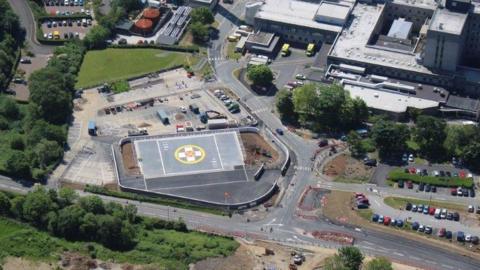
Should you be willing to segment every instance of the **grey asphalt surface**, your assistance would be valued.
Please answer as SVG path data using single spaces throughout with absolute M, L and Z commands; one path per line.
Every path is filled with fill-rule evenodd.
M 254 235 L 258 238 L 264 238 L 284 242 L 311 244 L 324 244 L 330 247 L 336 247 L 333 243 L 328 243 L 309 237 L 300 232 L 318 230 L 324 230 L 342 232 L 352 235 L 356 239 L 355 245 L 371 255 L 386 256 L 396 261 L 429 269 L 480 269 L 480 261 L 469 258 L 429 244 L 400 237 L 392 234 L 338 225 L 326 220 L 305 220 L 297 218 L 295 214 L 297 201 L 306 186 L 311 184 L 314 179 L 312 173 L 305 170 L 296 170 L 292 179 L 286 179 L 284 185 L 295 184 L 287 190 L 280 206 L 269 211 L 267 217 L 259 221 L 249 222 L 242 215 L 235 215 L 231 218 L 212 215 L 188 210 L 176 209 L 166 206 L 144 203 L 103 196 L 99 196 L 106 201 L 115 201 L 122 204 L 134 204 L 138 209 L 139 214 L 169 219 L 176 219 L 181 218 L 193 229 L 215 228 L 219 233 L 236 232 Z M 217 76 L 222 82 L 230 86 L 252 110 L 258 110 L 257 116 L 271 129 L 283 128 L 281 123 L 271 112 L 259 110 L 269 105 L 265 103 L 266 99 L 257 97 L 234 78 L 231 72 L 239 66 L 237 62 L 222 61 L 214 64 Z M 280 138 L 295 154 L 297 167 L 311 167 L 310 158 L 316 146 L 314 141 L 306 141 L 288 131 Z M 224 20 L 223 15 L 216 15 L 220 22 L 220 39 L 213 44 L 209 51 L 209 57 L 216 56 L 221 56 L 221 43 L 231 27 L 230 22 Z M 0 178 L 0 188 L 18 192 L 24 192 L 30 189 L 7 179 Z M 22 14 L 27 11 L 25 0 L 18 1 L 10 0 L 13 4 L 20 3 L 15 10 L 19 10 L 21 20 L 28 23 L 28 15 Z M 235 14 L 240 14 L 243 10 L 245 0 L 239 0 L 233 7 L 229 7 L 229 11 Z M 343 188 L 347 190 L 364 190 L 366 186 L 329 187 L 333 189 Z M 41 51 L 50 51 L 50 47 L 36 49 L 37 53 Z M 273 228 L 273 232 L 267 232 L 266 228 Z
M 40 44 L 36 39 L 36 23 L 32 13 L 27 2 L 29 0 L 8 0 L 14 11 L 20 18 L 21 24 L 26 31 L 26 40 L 28 43 L 30 49 L 34 54 L 47 55 L 53 53 L 54 46 L 49 46 Z

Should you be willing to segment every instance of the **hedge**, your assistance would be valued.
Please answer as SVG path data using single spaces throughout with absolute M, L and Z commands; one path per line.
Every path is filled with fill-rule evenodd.
M 164 205 L 191 210 L 204 212 L 217 215 L 226 215 L 227 213 L 223 210 L 196 205 L 183 201 L 176 200 L 172 199 L 159 197 L 155 197 L 134 193 L 119 191 L 111 190 L 104 187 L 91 185 L 86 185 L 83 191 L 87 192 L 114 197 L 133 200 Z
M 389 173 L 388 178 L 389 180 L 397 182 L 401 180 L 406 181 L 411 181 L 415 183 L 421 183 L 433 185 L 443 187 L 458 187 L 463 186 L 461 187 L 471 188 L 473 185 L 473 180 L 469 178 L 449 177 L 445 177 L 425 176 L 414 174 L 407 173 L 402 169 L 394 169 Z
M 81 14 L 73 14 L 75 15 L 71 15 L 45 16 L 40 16 L 37 18 L 39 22 L 50 21 L 61 21 L 71 19 L 69 20 L 88 19 L 92 19 L 92 17 L 91 15 Z
M 131 49 L 138 48 L 146 48 L 161 49 L 165 50 L 182 52 L 195 53 L 199 52 L 199 47 L 197 46 L 182 46 L 172 45 L 152 44 L 114 44 L 107 46 L 110 48 L 133 48 Z

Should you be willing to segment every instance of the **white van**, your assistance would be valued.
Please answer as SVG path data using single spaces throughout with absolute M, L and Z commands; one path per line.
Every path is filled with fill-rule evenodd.
M 440 219 L 441 209 L 437 208 L 435 211 L 434 216 L 435 218 Z
M 445 219 L 447 215 L 447 210 L 446 209 L 442 209 L 441 212 L 440 217 L 441 219 Z

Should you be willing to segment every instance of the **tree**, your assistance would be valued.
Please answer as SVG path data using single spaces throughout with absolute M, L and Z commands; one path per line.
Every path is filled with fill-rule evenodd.
M 416 128 L 414 129 L 413 136 L 414 140 L 419 146 L 420 152 L 430 159 L 438 160 L 442 157 L 444 153 L 443 144 L 446 138 L 446 134 L 445 130 L 446 126 L 446 122 L 444 120 L 431 116 L 421 115 L 417 117 Z
M 78 195 L 77 194 L 74 190 L 70 188 L 63 187 L 59 189 L 58 196 L 59 202 L 61 207 L 64 207 L 72 204 L 78 199 Z
M 14 120 L 18 119 L 20 112 L 18 106 L 16 102 L 10 98 L 2 98 L 0 104 L 0 114 L 9 119 Z
M 446 129 L 446 137 L 444 143 L 444 147 L 446 151 L 449 156 L 460 156 L 464 154 L 465 148 L 469 146 L 473 142 L 478 141 L 480 138 L 479 133 L 480 135 L 480 128 L 476 126 L 472 125 L 449 125 Z
M 406 147 L 406 142 L 409 138 L 410 134 L 409 130 L 407 126 L 403 124 L 397 124 L 391 121 L 380 120 L 373 126 L 371 134 L 376 146 L 379 150 L 379 153 L 382 158 L 386 158 L 398 155 L 405 151 Z
M 318 104 L 318 96 L 317 92 L 316 85 L 312 84 L 307 84 L 300 87 L 295 90 L 293 94 L 293 98 L 294 110 L 298 114 L 300 123 L 305 124 L 309 121 L 315 118 L 316 113 Z
M 266 65 L 253 65 L 255 66 L 250 66 L 247 71 L 247 78 L 251 81 L 252 81 L 254 85 L 265 86 L 266 86 L 272 83 L 273 79 L 273 74 L 269 67 Z
M 90 49 L 97 48 L 101 48 L 105 46 L 105 40 L 111 35 L 110 30 L 105 27 L 101 25 L 95 25 L 87 34 L 84 39 L 84 43 L 86 47 Z
M 10 148 L 16 150 L 20 150 L 20 151 L 24 150 L 25 145 L 24 141 L 23 136 L 17 133 L 10 133 L 8 137 L 10 146 Z
M 130 248 L 134 244 L 135 232 L 134 228 L 127 222 L 122 222 L 119 218 L 108 215 L 98 215 L 97 218 L 98 228 L 97 235 L 100 241 L 103 245 L 112 249 L 119 250 L 124 250 Z
M 350 270 L 344 264 L 344 263 L 341 258 L 338 254 L 336 254 L 332 256 L 325 259 L 325 263 L 323 269 L 326 270 Z
M 347 247 L 343 247 L 338 250 L 338 254 L 346 268 L 350 270 L 359 270 L 362 264 L 364 257 L 363 255 L 358 248 L 349 246 Z
M 81 239 L 80 234 L 80 229 L 83 222 L 83 217 L 84 219 L 85 212 L 82 208 L 77 205 L 72 205 L 65 208 L 61 209 L 58 213 L 57 231 L 58 235 L 65 237 L 67 239 Z
M 208 26 L 203 24 L 199 22 L 193 22 L 195 23 L 191 23 L 189 27 L 192 34 L 193 38 L 196 43 L 203 43 L 208 40 L 209 34 L 209 30 Z
M 373 259 L 366 264 L 363 269 L 366 270 L 393 270 L 392 264 L 387 258 L 383 257 L 379 257 Z
M 46 225 L 47 217 L 47 213 L 54 209 L 54 204 L 50 198 L 48 194 L 44 188 L 36 188 L 35 190 L 27 194 L 25 198 L 25 202 L 23 204 L 23 217 L 28 221 L 37 226 L 43 227 L 42 226 Z
M 17 196 L 15 197 L 10 201 L 11 205 L 10 211 L 14 217 L 18 219 L 22 219 L 23 217 L 23 205 L 25 201 L 25 198 L 22 194 L 21 196 Z
M 11 205 L 9 198 L 4 194 L 6 193 L 0 192 L 0 214 L 2 215 L 6 215 L 10 213 Z
M 293 96 L 292 92 L 284 89 L 282 89 L 277 93 L 276 98 L 276 106 L 282 120 L 288 122 L 295 122 L 296 120 L 296 114 L 294 110 L 293 97 Z
M 80 198 L 79 203 L 80 205 L 86 212 L 96 214 L 104 214 L 105 212 L 105 207 L 103 201 L 97 196 L 91 195 L 84 197 Z
M 362 141 L 360 136 L 358 133 L 354 131 L 350 131 L 350 132 L 347 137 L 347 141 L 349 149 L 350 152 L 352 156 L 357 158 L 360 157 L 364 156 L 366 152 L 362 144 Z
M 85 239 L 92 240 L 98 239 L 97 238 L 98 224 L 97 220 L 97 216 L 91 213 L 88 213 L 84 215 L 82 223 L 80 227 L 80 231 L 85 238 Z
M 480 167 L 480 143 L 477 139 L 477 141 L 473 142 L 464 148 L 464 149 L 461 156 L 464 161 L 466 165 L 473 169 L 473 170 L 478 171 Z
M 197 22 L 205 25 L 208 24 L 210 24 L 214 22 L 214 18 L 213 14 L 210 10 L 209 8 L 205 7 L 194 8 L 193 10 L 190 14 L 192 22 L 195 23 Z
M 41 168 L 45 168 L 45 167 L 49 166 L 59 160 L 63 155 L 63 148 L 56 142 L 43 139 L 32 149 L 35 154 L 37 163 L 36 165 Z
M 30 176 L 30 171 L 29 162 L 24 153 L 20 151 L 16 150 L 12 150 L 11 152 L 7 153 L 7 158 L 5 162 L 5 169 L 9 175 L 16 176 L 14 177 L 29 178 Z

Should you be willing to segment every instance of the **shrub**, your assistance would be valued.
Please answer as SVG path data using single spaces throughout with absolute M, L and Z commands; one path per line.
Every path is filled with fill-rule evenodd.
M 404 172 L 402 169 L 395 169 L 390 172 L 388 176 L 389 180 L 397 182 L 401 180 L 406 181 L 411 181 L 415 183 L 422 183 L 427 184 L 444 187 L 457 187 L 462 186 L 470 189 L 473 185 L 473 180 L 468 178 L 450 177 L 445 177 L 423 176 Z

